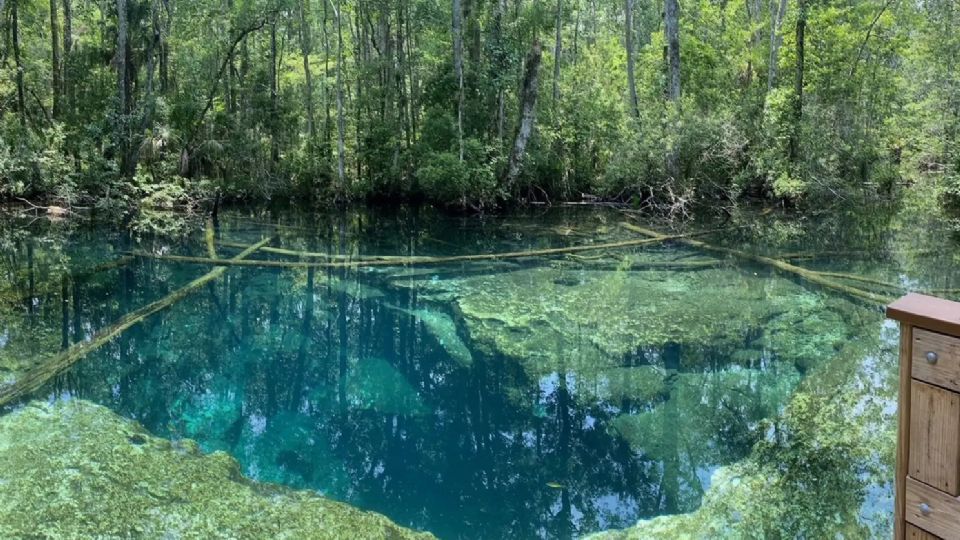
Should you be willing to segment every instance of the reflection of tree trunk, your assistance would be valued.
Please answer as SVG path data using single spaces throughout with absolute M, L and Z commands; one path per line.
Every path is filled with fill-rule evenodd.
M 28 240 L 27 245 L 28 271 L 28 312 L 31 317 L 31 323 L 34 321 L 32 317 L 35 313 L 36 280 L 35 271 L 34 245 L 32 240 Z
M 61 279 L 61 350 L 64 350 L 69 347 L 70 342 L 69 337 L 69 303 L 68 299 L 69 291 L 69 279 L 65 274 Z
M 678 390 L 675 385 L 680 366 L 681 346 L 675 342 L 666 345 L 663 351 L 664 367 L 666 371 L 667 391 L 666 401 L 663 406 L 663 426 L 662 430 L 663 444 L 663 476 L 661 487 L 663 511 L 669 514 L 673 514 L 679 512 L 679 499 L 680 453 L 677 423 L 678 419 Z
M 298 406 L 302 396 L 303 390 L 304 373 L 306 369 L 307 354 L 312 334 L 312 323 L 314 307 L 315 285 L 315 268 L 309 268 L 307 272 L 307 286 L 300 340 L 297 357 L 297 365 L 294 371 L 294 381 L 290 388 L 291 398 L 289 405 L 289 410 L 298 410 Z
M 348 354 L 347 345 L 348 341 L 347 324 L 348 300 L 345 289 L 341 287 L 337 295 L 338 317 L 337 321 L 338 329 L 338 362 L 339 368 L 338 393 L 341 421 L 345 423 L 347 416 L 347 398 Z M 344 221 L 345 217 L 341 216 L 339 222 L 338 253 L 342 254 L 345 250 L 346 242 L 346 235 Z M 348 273 L 344 267 L 340 272 L 340 282 L 345 282 Z
M 570 405 L 571 398 L 567 383 L 567 374 L 565 370 L 561 370 L 559 374 L 558 405 L 558 416 L 560 433 L 558 450 L 560 467 L 556 481 L 564 485 L 561 494 L 561 508 L 556 520 L 559 526 L 558 537 L 563 538 L 570 538 L 572 534 L 572 519 L 570 493 L 571 486 L 566 484 L 570 481 L 571 433 Z
M 80 343 L 83 339 L 81 320 L 81 302 L 80 291 L 82 282 L 80 278 L 74 278 L 72 286 L 73 322 L 73 344 Z

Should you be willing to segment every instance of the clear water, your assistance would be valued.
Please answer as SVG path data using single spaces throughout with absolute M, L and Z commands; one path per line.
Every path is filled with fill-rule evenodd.
M 670 242 L 657 246 L 505 261 L 472 262 L 409 268 L 328 269 L 230 268 L 223 277 L 126 332 L 51 381 L 29 398 L 90 400 L 136 420 L 159 437 L 195 439 L 204 451 L 223 450 L 238 459 L 247 477 L 312 490 L 443 538 L 565 538 L 632 525 L 642 519 L 697 510 L 718 468 L 748 459 L 758 443 L 778 438 L 773 427 L 798 389 L 854 341 L 875 345 L 886 352 L 866 362 L 876 383 L 862 394 L 886 401 L 884 417 L 864 419 L 882 430 L 891 420 L 892 333 L 876 306 L 738 261 Z M 182 240 L 138 238 L 126 232 L 80 224 L 5 222 L 2 270 L 5 274 L 0 341 L 0 380 L 13 381 L 24 364 L 86 339 L 127 312 L 160 298 L 207 271 L 209 267 L 145 258 L 85 276 L 81 272 L 130 251 L 206 256 L 202 229 Z M 275 234 L 274 246 L 357 258 L 372 255 L 444 255 L 514 251 L 627 239 L 620 213 L 603 210 L 556 210 L 494 218 L 446 217 L 428 210 L 320 216 L 234 211 L 220 218 L 218 240 L 248 244 Z M 908 236 L 912 225 L 893 215 L 882 220 L 853 217 L 833 221 L 805 222 L 756 217 L 745 227 L 704 239 L 757 253 L 818 252 L 822 256 L 796 263 L 812 268 L 865 275 L 910 289 L 950 288 L 958 284 L 951 240 L 924 223 L 920 242 Z M 861 465 L 877 474 L 862 474 L 850 503 L 861 521 L 877 520 L 892 508 L 890 485 L 881 478 L 893 450 L 882 446 Z M 897 292 L 863 282 L 852 284 L 892 296 Z M 282 255 L 259 253 L 257 259 L 290 260 Z M 238 248 L 220 246 L 220 256 L 236 255 Z

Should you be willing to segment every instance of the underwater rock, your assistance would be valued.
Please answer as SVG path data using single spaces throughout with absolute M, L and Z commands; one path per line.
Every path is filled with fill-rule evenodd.
M 151 436 L 141 426 L 92 403 L 78 400 L 53 404 L 34 402 L 0 418 L 0 537 L 91 538 L 343 538 L 405 539 L 433 537 L 400 527 L 383 516 L 320 497 L 313 493 L 253 482 L 242 477 L 237 461 L 223 452 L 204 455 L 191 440 L 173 442 Z
M 763 331 L 766 322 L 802 307 L 802 313 L 785 319 L 780 336 L 768 345 L 788 344 L 829 329 L 829 341 L 813 345 L 827 348 L 831 354 L 850 330 L 840 317 L 823 314 L 821 319 L 798 326 L 786 321 L 800 320 L 813 311 L 825 312 L 834 307 L 825 303 L 828 297 L 774 275 L 758 275 L 727 267 L 693 272 L 649 271 L 595 271 L 554 268 L 536 268 L 491 276 L 467 278 L 459 281 L 457 305 L 475 342 L 481 349 L 501 353 L 520 361 L 533 377 L 570 369 L 592 374 L 621 366 L 623 358 L 643 348 L 675 343 L 685 344 L 683 364 L 686 369 L 702 361 L 703 348 L 738 350 Z
M 889 538 L 892 534 L 892 483 L 896 434 L 897 342 L 890 337 L 851 343 L 806 377 L 782 414 L 757 426 L 766 433 L 744 460 L 715 470 L 700 507 L 694 512 L 645 519 L 628 529 L 602 532 L 588 537 L 592 540 L 736 538 L 750 539 L 783 538 Z M 635 444 L 642 444 L 643 434 L 638 431 Z M 880 327 L 879 316 L 872 316 L 874 326 Z
M 386 305 L 391 309 L 411 316 L 421 322 L 428 333 L 434 336 L 442 347 L 452 358 L 465 367 L 469 367 L 473 362 L 472 354 L 467 346 L 458 334 L 457 326 L 452 317 L 440 311 L 423 309 L 417 310 L 412 310 L 390 305 Z

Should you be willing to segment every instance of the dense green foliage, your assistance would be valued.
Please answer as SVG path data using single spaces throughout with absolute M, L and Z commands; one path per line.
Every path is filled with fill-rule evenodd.
M 586 194 L 678 211 L 694 200 L 759 196 L 793 202 L 854 194 L 889 194 L 896 184 L 926 176 L 937 178 L 945 203 L 960 206 L 960 145 L 959 9 L 953 0 L 918 3 L 877 0 L 690 1 L 679 7 L 679 62 L 672 66 L 667 37 L 672 1 L 604 3 L 593 0 L 521 1 L 431 0 L 0 0 L 0 197 L 58 197 L 64 205 L 86 200 L 113 207 L 167 207 L 195 203 L 219 191 L 231 197 L 337 200 L 364 198 L 423 198 L 463 206 L 483 206 L 516 199 L 579 199 Z M 530 122 L 530 141 L 521 136 L 525 119 Z

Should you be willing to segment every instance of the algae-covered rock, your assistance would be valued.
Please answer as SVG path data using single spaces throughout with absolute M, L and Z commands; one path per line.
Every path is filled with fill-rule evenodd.
M 701 505 L 696 511 L 644 520 L 629 529 L 603 532 L 589 538 L 597 540 L 736 538 L 741 539 L 834 538 L 859 539 L 891 537 L 892 527 L 892 489 L 897 377 L 896 340 L 888 338 L 849 344 L 829 361 L 821 365 L 802 382 L 783 413 L 765 425 L 766 435 L 743 461 L 715 470 Z
M 396 525 L 383 516 L 320 497 L 314 493 L 255 483 L 242 477 L 237 462 L 222 451 L 204 456 L 192 441 L 172 442 L 151 436 L 138 424 L 121 418 L 101 406 L 79 400 L 58 404 L 32 403 L 0 418 L 0 538 L 101 538 L 431 538 L 429 534 L 414 532 Z
M 684 368 L 688 370 L 704 360 L 702 348 L 738 350 L 762 333 L 767 320 L 779 321 L 778 334 L 758 345 L 774 349 L 829 331 L 829 337 L 809 345 L 833 354 L 849 330 L 839 314 L 823 313 L 836 307 L 827 305 L 825 297 L 784 278 L 724 268 L 687 272 L 653 271 L 597 271 L 555 268 L 538 268 L 496 275 L 463 279 L 458 285 L 457 305 L 477 346 L 518 359 L 532 375 L 539 376 L 560 370 L 571 369 L 593 372 L 620 367 L 625 356 L 635 354 L 642 348 L 675 343 L 684 344 Z M 820 313 L 821 320 L 807 320 L 810 313 Z

